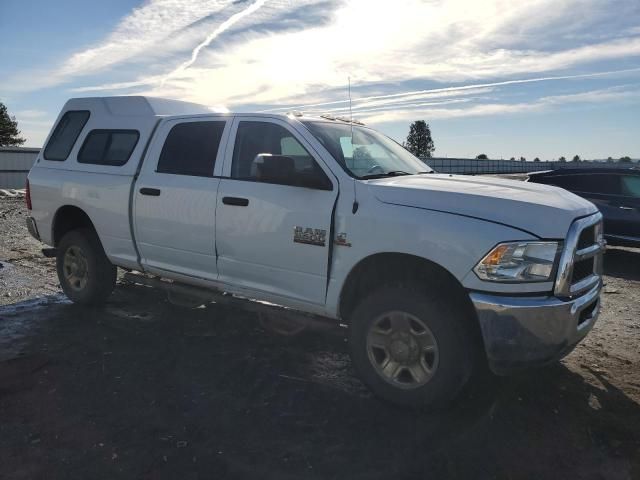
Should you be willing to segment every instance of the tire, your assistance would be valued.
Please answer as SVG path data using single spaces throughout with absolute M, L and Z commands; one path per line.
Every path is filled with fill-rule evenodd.
M 440 408 L 455 398 L 471 377 L 477 346 L 463 310 L 445 295 L 434 292 L 426 294 L 426 287 L 420 293 L 404 287 L 381 287 L 360 302 L 356 307 L 351 317 L 350 334 L 350 353 L 355 370 L 367 386 L 378 396 L 396 405 L 415 408 Z
M 70 231 L 63 236 L 57 248 L 56 264 L 59 281 L 62 288 L 67 297 L 75 303 L 86 305 L 98 305 L 104 303 L 114 289 L 116 281 L 117 268 L 110 263 L 95 232 L 91 229 L 83 228 Z

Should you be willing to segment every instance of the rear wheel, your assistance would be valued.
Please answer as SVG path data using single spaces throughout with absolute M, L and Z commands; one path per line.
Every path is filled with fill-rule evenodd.
M 56 264 L 59 281 L 64 292 L 73 302 L 87 305 L 103 303 L 108 297 L 115 287 L 117 268 L 109 262 L 97 236 L 93 230 L 83 228 L 71 231 L 64 235 L 57 248 Z
M 453 399 L 470 378 L 475 349 L 472 335 L 465 326 L 464 312 L 444 297 L 416 292 L 406 288 L 383 287 L 364 299 L 355 309 L 351 319 L 350 334 L 351 355 L 354 366 L 361 378 L 374 393 L 395 404 L 416 407 L 433 407 L 440 406 Z

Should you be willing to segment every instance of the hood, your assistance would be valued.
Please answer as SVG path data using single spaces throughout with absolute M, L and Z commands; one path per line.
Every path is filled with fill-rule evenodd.
M 504 224 L 532 233 L 542 238 L 564 238 L 572 221 L 576 218 L 597 212 L 596 207 L 590 202 L 561 188 L 534 183 L 480 176 L 469 176 L 442 174 L 426 174 L 385 178 L 368 181 L 368 186 L 375 197 L 382 202 L 392 204 L 442 211 L 454 214 L 466 215 Z

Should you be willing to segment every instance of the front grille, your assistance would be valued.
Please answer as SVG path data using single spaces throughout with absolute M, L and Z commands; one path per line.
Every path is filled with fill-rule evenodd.
M 594 273 L 594 262 L 593 258 L 588 258 L 590 259 L 575 261 L 572 280 L 573 284 L 577 283 L 587 278 Z
M 569 230 L 565 243 L 565 247 L 561 257 L 555 289 L 556 296 L 564 297 L 572 297 L 580 295 L 597 284 L 600 280 L 603 248 L 601 244 L 602 238 L 602 213 L 597 214 L 574 221 Z
M 577 250 L 581 250 L 590 246 L 594 244 L 597 240 L 595 237 L 595 229 L 596 231 L 595 224 L 586 228 L 581 232 L 579 237 L 577 246 Z

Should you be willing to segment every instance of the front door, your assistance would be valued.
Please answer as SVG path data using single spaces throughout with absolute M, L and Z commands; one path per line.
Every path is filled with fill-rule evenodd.
M 219 183 L 216 238 L 220 281 L 278 296 L 318 304 L 324 304 L 327 283 L 328 259 L 330 249 L 332 213 L 337 198 L 338 184 L 325 166 L 318 159 L 310 145 L 283 121 L 244 117 L 235 120 L 228 151 L 225 168 L 225 178 Z
M 173 272 L 210 280 L 217 280 L 215 242 L 216 200 L 220 181 L 213 173 L 222 168 L 222 161 L 216 160 L 224 150 L 223 145 L 231 123 L 228 117 L 200 118 L 171 120 L 161 125 L 143 167 L 134 192 L 134 212 L 136 240 L 143 265 L 148 271 Z
M 625 239 L 631 239 L 640 240 L 640 175 L 621 174 L 619 175 L 620 187 L 620 195 L 611 198 L 610 207 L 618 212 L 615 218 L 615 232 L 610 232 L 616 234 Z

